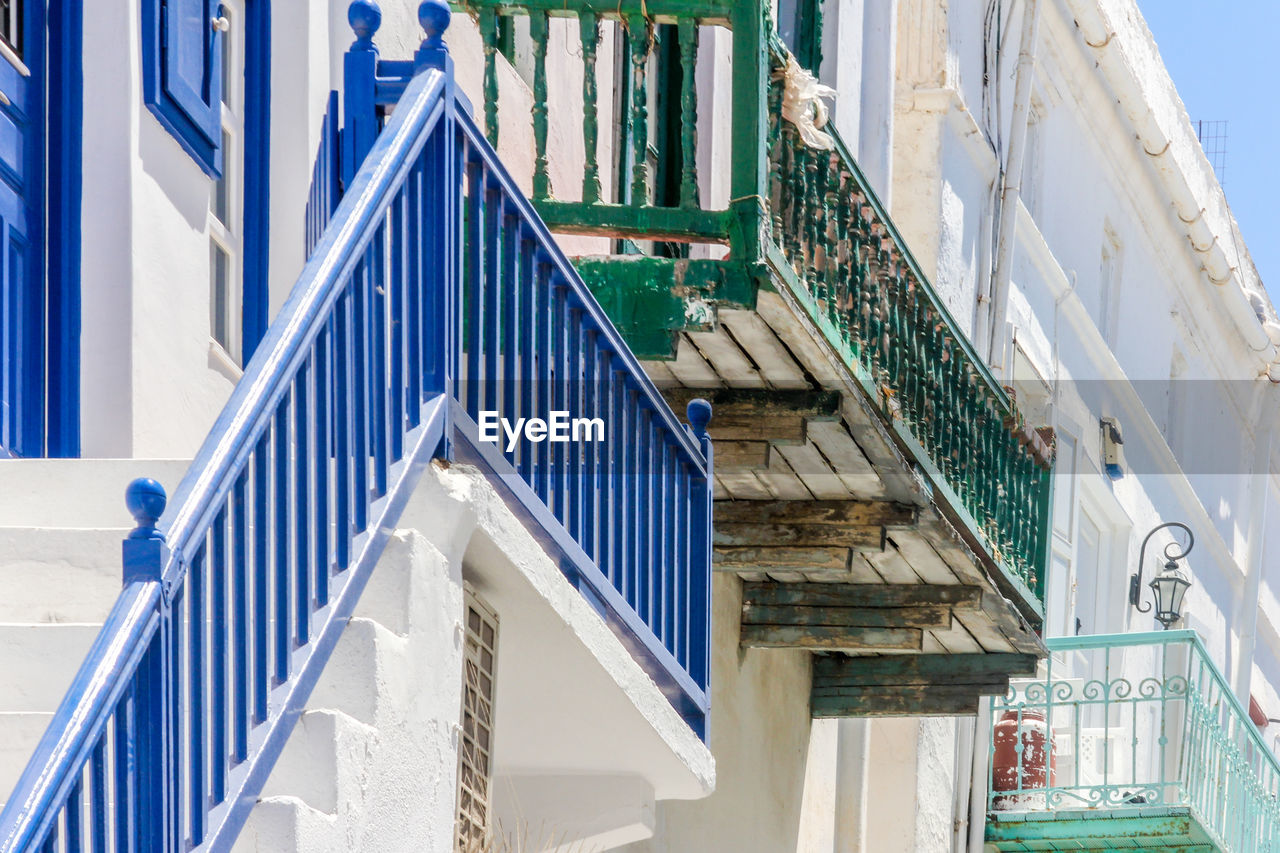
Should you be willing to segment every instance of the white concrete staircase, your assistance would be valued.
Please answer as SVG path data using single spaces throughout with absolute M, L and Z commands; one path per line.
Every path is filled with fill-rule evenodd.
M 456 728 L 460 711 L 462 583 L 459 564 L 447 560 L 421 534 L 403 529 L 392 537 L 356 610 L 235 847 L 241 853 L 292 851 L 452 851 L 456 780 Z
M 273 772 L 235 849 L 253 851 L 452 850 L 458 704 L 461 687 L 462 574 L 419 534 L 403 530 L 395 534 Z M 0 463 L 0 657 L 0 806 L 6 801 L 121 589 L 121 543 L 132 525 L 123 498 L 125 485 L 136 476 L 153 476 L 173 492 L 189 464 L 181 460 L 17 460 Z
M 155 477 L 170 489 L 176 486 L 189 463 L 184 460 L 5 460 L 0 465 L 0 802 L 6 801 L 121 589 L 121 543 L 133 524 L 124 503 L 124 490 L 129 481 L 140 476 Z

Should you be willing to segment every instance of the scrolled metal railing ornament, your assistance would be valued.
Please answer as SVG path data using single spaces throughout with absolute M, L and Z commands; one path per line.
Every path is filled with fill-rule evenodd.
M 1005 787 L 997 791 L 994 766 L 988 805 L 991 826 L 999 827 L 1001 841 L 1020 839 L 1018 827 L 1036 823 L 1007 813 L 1084 810 L 1099 820 L 1130 816 L 1149 808 L 1184 810 L 1221 853 L 1280 853 L 1280 762 L 1258 731 L 1195 631 L 1177 630 L 1108 635 L 1054 638 L 1047 641 L 1051 653 L 1045 677 L 1013 684 L 1007 697 L 992 700 L 993 719 L 1015 714 L 1019 729 L 999 736 L 1016 743 L 1049 727 L 1047 767 L 1056 765 L 1056 774 L 1036 774 L 1036 766 L 1015 774 L 1004 768 Z M 1066 696 L 1057 691 L 1059 683 L 1073 686 Z M 1044 712 L 1040 722 L 1028 713 L 1033 710 Z M 1018 784 L 1010 789 L 1006 781 L 1016 778 Z

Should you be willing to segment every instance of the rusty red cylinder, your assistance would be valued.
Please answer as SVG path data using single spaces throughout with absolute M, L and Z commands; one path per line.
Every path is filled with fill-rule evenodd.
M 1054 785 L 1055 779 L 1055 761 L 1053 736 L 1045 715 L 1041 710 L 1007 710 L 995 725 L 993 736 L 992 779 L 993 791 L 1027 791 Z M 1009 807 L 1011 798 L 997 798 L 994 804 L 996 808 Z M 1021 761 L 1018 750 L 1019 729 L 1021 729 Z

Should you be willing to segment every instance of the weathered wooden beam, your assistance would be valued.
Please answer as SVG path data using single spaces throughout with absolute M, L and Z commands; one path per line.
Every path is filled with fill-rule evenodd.
M 842 546 L 793 548 L 721 546 L 714 549 L 713 556 L 713 569 L 720 571 L 842 572 L 851 573 L 852 550 Z M 719 465 L 718 454 L 716 460 Z
M 715 508 L 714 542 L 717 546 L 765 548 L 770 547 L 843 547 L 863 551 L 882 551 L 888 528 L 913 524 L 916 516 L 915 507 L 884 501 L 719 501 Z
M 713 539 L 716 546 L 750 547 L 762 548 L 773 547 L 785 548 L 804 547 L 843 547 L 861 551 L 880 551 L 884 548 L 886 529 L 879 525 L 853 525 L 799 524 L 723 521 L 717 517 L 714 522 Z
M 746 647 L 773 648 L 793 648 L 821 650 L 875 651 L 881 650 L 920 651 L 923 645 L 923 630 L 916 628 L 894 628 L 794 625 L 742 625 L 741 644 Z
M 715 440 L 714 446 L 716 470 L 729 468 L 759 470 L 767 470 L 769 466 L 770 443 L 766 441 L 744 440 Z
M 718 466 L 720 443 L 724 441 L 766 440 L 778 443 L 801 444 L 806 439 L 806 420 L 835 420 L 839 418 L 840 392 L 815 390 L 697 389 L 673 388 L 664 390 L 664 395 L 675 411 L 683 411 L 693 397 L 704 397 L 713 405 L 714 417 L 708 431 L 716 445 Z
M 715 523 L 737 523 L 854 526 L 860 525 L 894 527 L 907 527 L 915 524 L 918 512 L 914 506 L 887 501 L 865 500 L 793 500 L 789 501 L 720 501 L 715 506 Z
M 743 602 L 759 606 L 780 605 L 847 607 L 907 607 L 936 604 L 973 608 L 981 604 L 983 590 L 979 587 L 963 585 L 907 585 L 815 583 L 781 584 L 777 583 L 746 583 L 743 588 Z
M 744 603 L 742 614 L 742 625 L 864 627 L 950 628 L 953 609 L 948 605 L 933 604 L 908 607 L 825 607 L 756 605 Z
M 994 680 L 1008 681 L 1010 677 L 1032 676 L 1036 673 L 1039 657 L 1028 654 L 951 654 L 947 655 L 889 655 L 877 657 L 850 657 L 842 655 L 825 655 L 815 657 L 813 665 L 813 685 L 815 690 L 844 687 L 928 685 L 943 683 L 984 683 Z
M 814 693 L 811 697 L 811 713 L 814 718 L 901 716 L 956 716 L 976 714 L 982 696 L 1004 691 L 993 689 L 986 694 L 976 685 L 932 685 L 921 686 L 849 688 L 835 695 Z

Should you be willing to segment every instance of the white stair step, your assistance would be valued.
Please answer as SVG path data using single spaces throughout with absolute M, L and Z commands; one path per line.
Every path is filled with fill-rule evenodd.
M 0 713 L 0 798 L 6 798 L 14 788 L 53 716 L 52 712 L 20 712 L 16 713 Z
M 379 709 L 383 703 L 402 701 L 407 697 L 411 685 L 405 684 L 402 675 L 406 670 L 402 661 L 406 651 L 406 640 L 375 621 L 359 617 L 350 619 L 308 702 L 308 707 L 338 710 L 360 722 L 371 726 L 377 724 Z
M 130 481 L 139 477 L 150 477 L 159 481 L 171 496 L 185 473 L 190 460 L 80 459 L 15 459 L 0 461 L 0 525 L 11 527 L 40 527 L 107 528 L 131 525 L 131 518 L 124 504 L 124 491 Z
M 262 797 L 295 796 L 309 806 L 327 814 L 336 814 L 345 795 L 352 796 L 359 795 L 359 780 L 363 774 L 378 736 L 377 730 L 339 711 L 329 710 L 308 710 L 301 716 L 263 789 Z M 353 785 L 355 790 L 343 791 Z
M 0 712 L 53 712 L 66 692 L 101 627 L 97 624 L 71 623 L 46 623 L 42 624 L 0 624 Z
M 91 529 L 68 529 L 0 527 L 0 587 L 6 591 L 0 598 L 0 623 L 77 622 L 95 623 L 105 620 L 121 589 L 122 565 L 121 544 L 129 528 Z
M 260 799 L 252 811 L 233 848 L 234 853 L 284 853 L 288 851 L 307 851 L 311 853 L 345 853 L 349 849 L 339 831 L 337 818 L 314 809 L 298 798 L 289 796 L 273 796 Z

